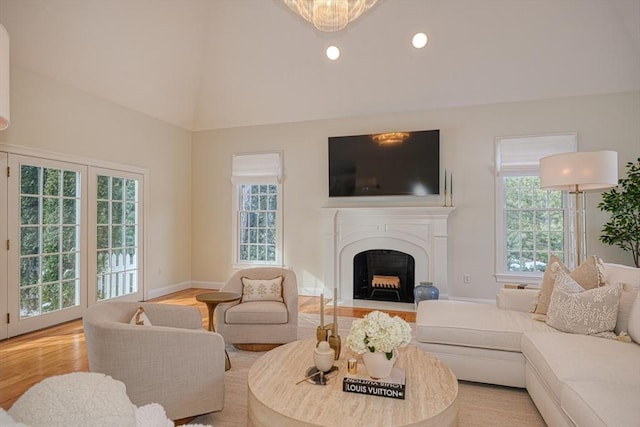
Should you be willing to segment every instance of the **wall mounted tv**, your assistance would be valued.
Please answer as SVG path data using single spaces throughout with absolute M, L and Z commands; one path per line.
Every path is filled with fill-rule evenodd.
M 378 196 L 396 196 L 403 195 L 422 196 L 439 193 L 439 130 L 427 130 L 423 131 L 401 132 L 368 135 L 328 137 L 329 191 L 329 197 Z

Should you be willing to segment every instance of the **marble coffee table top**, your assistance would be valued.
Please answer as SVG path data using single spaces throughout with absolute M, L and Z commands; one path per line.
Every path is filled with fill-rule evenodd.
M 346 360 L 355 356 L 347 353 L 348 349 L 344 348 L 340 358 L 334 365 L 338 367 L 338 373 L 324 386 L 312 384 L 306 381 L 296 385 L 313 365 L 313 350 L 317 341 L 311 339 L 289 343 L 270 351 L 258 359 L 249 370 L 248 379 L 249 394 L 248 401 L 249 424 L 253 426 L 335 426 L 339 425 L 360 426 L 457 426 L 458 414 L 457 398 L 458 382 L 454 374 L 444 363 L 422 350 L 412 346 L 401 348 L 396 366 L 406 369 L 406 396 L 404 400 L 384 397 L 342 392 L 342 382 L 346 372 Z

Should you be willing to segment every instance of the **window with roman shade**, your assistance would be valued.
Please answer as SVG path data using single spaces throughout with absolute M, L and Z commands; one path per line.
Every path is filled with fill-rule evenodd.
M 509 137 L 499 137 L 496 141 L 496 274 L 498 281 L 525 283 L 537 283 L 546 269 L 549 256 L 553 254 L 564 261 L 568 252 L 567 245 L 570 240 L 567 212 L 569 200 L 561 191 L 549 191 L 540 189 L 539 160 L 546 156 L 563 153 L 577 151 L 577 133 L 572 133 L 561 134 Z
M 282 197 L 281 193 L 282 165 L 282 152 L 277 152 L 234 154 L 232 158 L 232 173 L 231 180 L 234 187 L 233 198 L 233 207 L 234 233 L 233 242 L 236 265 L 255 264 L 282 265 Z

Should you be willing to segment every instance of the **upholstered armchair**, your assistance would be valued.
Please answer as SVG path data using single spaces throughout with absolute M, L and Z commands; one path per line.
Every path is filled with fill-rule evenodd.
M 298 292 L 295 272 L 287 269 L 271 267 L 260 267 L 241 270 L 232 275 L 221 291 L 243 294 L 243 277 L 255 280 L 270 280 L 282 275 L 282 302 L 261 300 L 247 302 L 246 293 L 241 301 L 217 305 L 215 312 L 216 331 L 224 337 L 225 343 L 235 345 L 240 348 L 249 349 L 263 349 L 267 347 L 290 342 L 297 340 L 298 314 Z
M 137 406 L 156 402 L 164 407 L 169 418 L 174 420 L 222 410 L 224 402 L 225 342 L 220 334 L 203 329 L 201 312 L 194 307 L 154 303 L 124 302 L 104 302 L 90 307 L 84 312 L 83 320 L 90 371 L 106 374 L 124 383 L 130 400 Z M 130 324 L 139 307 L 143 307 L 144 313 L 150 322 L 151 326 Z

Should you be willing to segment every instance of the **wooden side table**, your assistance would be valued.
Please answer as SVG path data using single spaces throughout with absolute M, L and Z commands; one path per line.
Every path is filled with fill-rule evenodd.
M 208 330 L 215 332 L 213 317 L 215 309 L 218 304 L 237 301 L 241 299 L 241 295 L 237 293 L 227 292 L 208 292 L 196 296 L 196 300 L 204 303 L 207 305 L 208 313 Z M 225 370 L 229 370 L 231 367 L 230 360 L 227 352 L 225 348 Z

